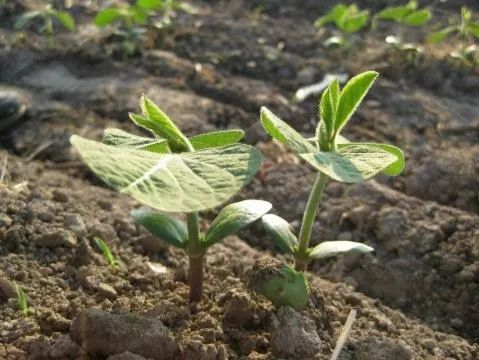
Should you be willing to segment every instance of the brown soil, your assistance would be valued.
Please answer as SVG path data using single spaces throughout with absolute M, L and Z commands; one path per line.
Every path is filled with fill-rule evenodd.
M 312 20 L 333 2 L 264 0 L 227 2 L 198 1 L 198 15 L 179 15 L 172 30 L 152 34 L 134 58 L 123 58 L 116 40 L 87 25 L 93 12 L 76 0 L 71 10 L 80 21 L 78 33 L 59 32 L 52 47 L 32 30 L 24 38 L 10 29 L 13 19 L 36 2 L 10 1 L 0 12 L 0 85 L 21 92 L 29 108 L 23 119 L 0 135 L 0 164 L 7 158 L 6 176 L 0 187 L 0 359 L 329 359 L 349 310 L 358 309 L 357 319 L 340 359 L 477 359 L 479 355 L 479 178 L 478 115 L 479 73 L 442 59 L 443 49 L 432 48 L 414 63 L 409 63 L 381 43 L 389 28 L 385 27 L 356 39 L 356 50 L 347 54 L 326 50 L 320 45 L 327 34 L 314 30 Z M 136 111 L 140 94 L 147 93 L 189 134 L 216 129 L 239 127 L 247 129 L 246 141 L 257 146 L 265 157 L 260 173 L 238 197 L 271 200 L 276 212 L 298 226 L 315 173 L 279 145 L 268 140 L 258 123 L 258 108 L 264 104 L 303 132 L 312 134 L 316 98 L 297 104 L 290 99 L 298 88 L 321 80 L 327 72 L 345 71 L 351 74 L 374 68 L 383 74 L 351 123 L 346 135 L 352 139 L 390 142 L 405 149 L 408 165 L 403 175 L 352 186 L 329 183 L 314 230 L 314 241 L 337 239 L 362 241 L 376 248 L 374 255 L 341 258 L 312 265 L 309 274 L 312 292 L 310 304 L 301 312 L 275 307 L 248 287 L 255 261 L 274 252 L 259 224 L 213 247 L 206 256 L 205 294 L 202 303 L 189 306 L 185 254 L 156 240 L 138 227 L 127 213 L 139 204 L 105 188 L 84 166 L 67 141 L 72 133 L 98 139 L 105 127 L 119 127 L 129 131 L 137 131 L 127 120 L 128 111 Z M 111 269 L 92 243 L 93 236 L 102 236 L 122 263 L 118 269 Z M 32 312 L 24 319 L 16 307 L 11 281 L 19 283 L 27 294 Z M 376 8 L 377 2 L 359 1 Z

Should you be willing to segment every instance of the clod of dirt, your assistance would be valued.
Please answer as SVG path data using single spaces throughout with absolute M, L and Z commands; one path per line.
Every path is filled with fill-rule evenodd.
M 50 248 L 54 248 L 63 246 L 68 247 L 74 247 L 77 243 L 76 236 L 72 233 L 65 230 L 59 229 L 52 232 L 45 233 L 38 236 L 34 239 L 34 243 L 39 246 L 42 246 Z
M 295 357 L 304 356 L 304 358 L 312 358 L 319 352 L 321 345 L 321 340 L 318 335 L 314 321 L 309 318 L 302 316 L 303 315 L 289 307 L 281 307 L 273 318 L 271 326 L 271 346 L 274 354 L 281 356 L 290 356 Z
M 7 300 L 11 298 L 16 298 L 17 295 L 15 287 L 13 283 L 5 279 L 1 278 L 0 279 L 0 300 Z
M 24 114 L 26 110 L 26 100 L 19 91 L 16 91 L 10 88 L 0 87 L 0 132 L 4 131 L 16 123 Z
M 115 355 L 111 356 L 108 357 L 107 360 L 149 360 L 141 356 L 127 351 L 120 354 Z
M 71 326 L 70 330 L 72 338 L 91 354 L 106 356 L 118 354 L 128 351 L 148 358 L 165 360 L 174 359 L 180 354 L 180 349 L 169 329 L 158 319 L 153 317 L 149 317 L 131 313 L 126 313 L 116 314 L 97 309 L 88 309 L 81 312 L 74 320 Z
M 410 360 L 413 358 L 410 350 L 404 345 L 387 340 L 387 341 L 376 342 L 364 344 L 357 349 L 355 353 L 355 360 L 388 360 L 392 359 L 397 360 Z

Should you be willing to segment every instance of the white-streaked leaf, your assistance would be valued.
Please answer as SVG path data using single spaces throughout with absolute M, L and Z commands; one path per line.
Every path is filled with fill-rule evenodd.
M 171 150 L 179 152 L 189 150 L 189 144 L 187 138 L 162 110 L 147 97 L 143 94 L 140 100 L 140 105 L 144 117 L 150 121 L 150 126 L 149 130 L 153 131 L 158 137 L 168 140 Z
M 356 183 L 370 178 L 389 167 L 392 164 L 397 161 L 397 157 L 389 152 L 378 147 L 358 144 L 352 144 L 346 147 L 341 148 L 336 152 L 323 152 L 304 154 L 299 154 L 302 158 L 315 168 L 337 181 L 349 183 Z
M 280 217 L 276 215 L 272 214 L 267 214 L 262 217 L 263 226 L 266 231 L 280 249 L 287 253 L 294 254 L 298 245 L 298 241 L 297 238 L 293 232 L 292 227 L 287 221 Z
M 261 121 L 263 126 L 270 136 L 289 147 L 293 151 L 300 154 L 313 152 L 317 149 L 312 145 L 301 135 L 286 123 L 280 119 L 265 107 L 261 107 Z
M 350 254 L 358 254 L 367 253 L 375 250 L 371 247 L 361 243 L 349 241 L 327 241 L 321 243 L 310 250 L 309 254 L 309 258 L 314 259 L 322 259 L 339 255 Z
M 185 223 L 175 218 L 150 209 L 143 208 L 131 211 L 131 215 L 135 220 L 137 222 L 148 230 L 152 234 L 178 248 L 186 248 L 188 244 L 188 234 L 187 227 Z
M 272 208 L 272 206 L 270 202 L 259 200 L 246 200 L 230 204 L 224 207 L 212 223 L 206 233 L 202 242 L 202 246 L 206 248 L 223 239 L 228 236 L 233 234 L 260 218 Z
M 376 147 L 380 149 L 388 152 L 396 157 L 396 161 L 383 170 L 384 174 L 391 176 L 395 176 L 401 174 L 405 167 L 405 163 L 404 154 L 402 150 L 395 146 L 386 144 L 374 143 L 339 143 L 337 140 L 338 149 L 346 149 L 350 146 L 356 146 L 358 145 L 372 147 Z
M 227 200 L 241 189 L 257 172 L 261 159 L 259 151 L 249 145 L 239 144 L 227 146 L 177 154 L 158 154 L 147 151 L 111 146 L 82 138 L 78 136 L 72 136 L 71 142 L 80 153 L 87 164 L 105 183 L 121 192 L 129 195 L 146 205 L 156 209 L 168 212 L 191 212 L 205 210 L 219 205 Z
M 239 142 L 244 136 L 244 130 L 229 130 L 212 132 L 196 135 L 188 139 L 196 151 L 207 148 L 218 147 L 233 144 Z
M 21 29 L 29 22 L 34 18 L 42 14 L 42 12 L 37 10 L 32 10 L 34 11 L 29 11 L 24 13 L 20 16 L 17 19 L 14 24 L 14 29 L 17 30 Z
M 366 71 L 352 78 L 345 86 L 341 92 L 336 115 L 335 126 L 336 134 L 339 134 L 341 130 L 346 124 L 359 105 L 379 74 L 374 71 Z
M 102 140 L 104 144 L 135 149 L 139 149 L 159 153 L 169 153 L 172 151 L 169 150 L 168 143 L 165 139 L 154 138 L 150 138 L 134 135 L 120 129 L 111 128 L 107 128 L 104 132 L 103 138 Z

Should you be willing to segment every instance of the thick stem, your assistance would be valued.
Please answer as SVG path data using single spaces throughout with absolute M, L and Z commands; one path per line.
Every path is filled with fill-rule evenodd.
M 188 280 L 190 287 L 190 302 L 199 302 L 202 296 L 203 280 L 203 259 L 204 251 L 201 246 L 200 240 L 199 217 L 197 212 L 187 214 L 187 223 L 189 242 L 188 241 L 189 271 Z
M 319 172 L 317 176 L 308 200 L 304 214 L 299 237 L 299 245 L 295 257 L 296 270 L 301 271 L 305 271 L 308 261 L 307 249 L 309 248 L 312 230 L 317 209 L 321 196 L 327 182 L 328 178 L 327 176 Z

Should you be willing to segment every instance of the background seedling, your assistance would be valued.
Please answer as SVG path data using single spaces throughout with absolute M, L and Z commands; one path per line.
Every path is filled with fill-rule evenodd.
M 28 302 L 27 297 L 21 286 L 19 285 L 15 282 L 14 284 L 15 286 L 17 298 L 17 303 L 19 308 L 23 315 L 23 316 L 28 317 L 29 311 Z
M 299 238 L 295 235 L 290 224 L 279 216 L 271 214 L 266 215 L 262 218 L 265 229 L 280 248 L 294 256 L 296 269 L 303 272 L 311 260 L 322 259 L 342 254 L 371 252 L 373 248 L 360 243 L 348 241 L 325 241 L 314 247 L 310 247 L 312 228 L 322 193 L 329 179 L 347 183 L 354 183 L 366 180 L 381 172 L 390 175 L 399 175 L 404 167 L 404 158 L 401 150 L 391 145 L 371 143 L 352 143 L 339 135 L 372 85 L 378 74 L 372 70 L 353 77 L 341 91 L 338 81 L 334 80 L 322 94 L 318 113 L 319 121 L 315 139 L 306 139 L 264 106 L 261 110 L 261 122 L 266 131 L 275 139 L 284 144 L 317 170 L 318 174 L 309 197 L 303 217 Z
M 373 16 L 372 26 L 374 29 L 379 21 L 385 21 L 394 22 L 396 25 L 396 34 L 386 37 L 386 43 L 390 44 L 392 47 L 408 55 L 412 54 L 413 57 L 423 51 L 420 45 L 410 42 L 404 42 L 402 32 L 403 27 L 417 27 L 425 25 L 432 17 L 430 10 L 426 8 L 418 8 L 417 1 L 412 0 L 403 6 L 388 7 L 382 10 Z
M 339 31 L 340 29 L 341 35 L 337 36 L 333 36 L 327 39 L 324 44 L 327 47 L 339 47 L 348 46 L 350 42 L 349 38 L 351 34 L 359 31 L 366 26 L 369 18 L 369 10 L 360 10 L 357 5 L 353 4 L 350 5 L 338 4 L 331 9 L 327 14 L 317 19 L 314 25 L 319 28 L 329 24 L 334 24 Z
M 155 137 L 149 138 L 132 135 L 117 129 L 106 129 L 103 143 L 87 140 L 77 136 L 71 138 L 72 143 L 92 170 L 109 185 L 123 193 L 127 194 L 156 210 L 144 209 L 132 211 L 132 215 L 137 221 L 151 232 L 176 247 L 184 249 L 189 257 L 190 301 L 197 301 L 201 300 L 203 277 L 203 260 L 205 252 L 209 247 L 258 219 L 271 209 L 271 203 L 258 200 L 246 200 L 231 204 L 223 208 L 205 233 L 200 232 L 199 219 L 199 211 L 210 209 L 224 203 L 248 183 L 257 171 L 261 160 L 259 152 L 251 146 L 237 143 L 245 134 L 240 130 L 231 130 L 207 133 L 187 138 L 165 113 L 144 95 L 140 103 L 142 114 L 129 114 L 134 123 L 150 132 Z M 186 213 L 186 223 L 180 220 L 164 213 Z
M 108 25 L 117 24 L 114 34 L 123 38 L 123 45 L 126 53 L 130 56 L 134 54 L 146 31 L 146 26 L 150 25 L 153 17 L 160 13 L 162 18 L 156 20 L 154 24 L 158 29 L 170 25 L 172 16 L 175 10 L 181 10 L 191 12 L 195 11 L 192 7 L 181 1 L 175 0 L 138 0 L 133 4 L 128 6 L 114 7 L 108 7 L 98 12 L 94 21 L 98 27 L 104 27 Z
M 35 19 L 40 17 L 43 21 L 43 25 L 40 29 L 40 33 L 43 33 L 49 36 L 49 40 L 51 43 L 54 32 L 54 20 L 57 20 L 62 26 L 71 31 L 75 31 L 75 20 L 68 12 L 55 9 L 51 3 L 48 3 L 45 7 L 39 10 L 35 10 L 29 11 L 21 15 L 15 22 L 14 27 L 17 30 L 21 29 L 31 23 Z
M 94 237 L 94 241 L 96 245 L 101 251 L 110 266 L 114 269 L 118 268 L 119 262 L 114 256 L 111 251 L 109 247 L 104 240 L 98 237 Z
M 455 51 L 451 52 L 451 56 L 460 60 L 469 65 L 477 65 L 477 46 L 472 43 L 475 39 L 479 39 L 479 21 L 473 19 L 472 11 L 465 7 L 462 6 L 460 20 L 458 21 L 453 18 L 449 26 L 428 35 L 427 39 L 430 43 L 437 44 L 442 42 L 449 38 L 457 39 L 459 45 Z

